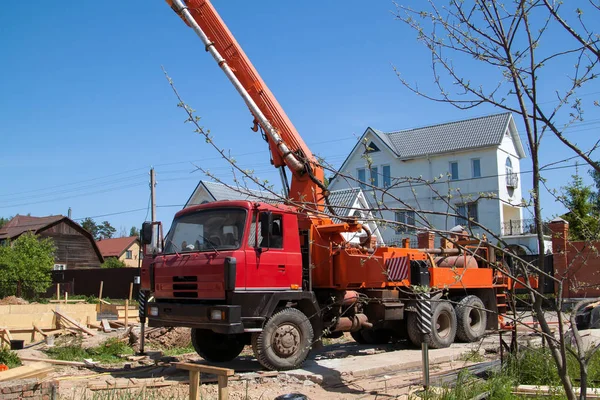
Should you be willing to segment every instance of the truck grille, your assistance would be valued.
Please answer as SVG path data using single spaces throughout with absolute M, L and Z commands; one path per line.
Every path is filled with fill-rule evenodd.
M 174 297 L 197 298 L 198 294 L 197 277 L 195 276 L 173 276 L 173 293 Z

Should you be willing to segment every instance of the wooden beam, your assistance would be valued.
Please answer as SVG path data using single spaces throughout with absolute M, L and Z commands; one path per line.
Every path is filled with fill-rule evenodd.
M 236 372 L 232 369 L 224 368 L 207 365 L 190 363 L 184 363 L 178 362 L 172 364 L 178 369 L 182 369 L 190 371 L 191 370 L 196 370 L 200 372 L 205 373 L 213 374 L 219 376 L 233 376 Z
M 46 359 L 35 357 L 18 357 L 23 361 L 30 361 L 41 362 L 50 364 L 61 365 L 73 366 L 82 367 L 88 366 L 89 365 L 83 362 L 69 361 L 68 361 L 52 359 Z
M 200 372 L 197 370 L 190 370 L 189 373 L 189 399 L 192 400 L 199 400 L 199 394 L 200 376 Z
M 105 332 L 112 332 L 113 330 L 110 325 L 107 319 L 102 319 L 101 322 L 102 330 Z
M 226 400 L 229 398 L 228 395 L 228 376 L 226 375 L 221 375 L 217 377 L 218 379 L 218 399 L 221 400 Z
M 37 362 L 30 365 L 13 368 L 7 371 L 3 371 L 0 375 L 0 382 L 18 379 L 22 379 L 38 377 L 44 376 L 53 371 L 54 367 L 44 362 Z
M 133 282 L 131 282 L 129 288 L 129 296 L 128 298 L 130 302 L 132 301 L 133 287 Z
M 70 317 L 58 311 L 54 310 L 54 313 L 60 317 L 62 319 L 63 319 L 76 327 L 82 331 L 90 335 L 90 336 L 94 336 L 97 334 L 96 333 L 85 327 L 74 320 Z
M 98 297 L 101 302 L 102 299 L 103 285 L 103 281 L 101 281 L 100 284 L 99 295 Z

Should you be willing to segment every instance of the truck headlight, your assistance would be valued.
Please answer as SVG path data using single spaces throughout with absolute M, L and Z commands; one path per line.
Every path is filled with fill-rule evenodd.
M 149 307 L 148 313 L 150 316 L 157 317 L 159 313 L 158 307 Z
M 210 318 L 212 320 L 224 320 L 225 318 L 225 312 L 220 310 L 214 309 L 212 311 L 211 309 Z

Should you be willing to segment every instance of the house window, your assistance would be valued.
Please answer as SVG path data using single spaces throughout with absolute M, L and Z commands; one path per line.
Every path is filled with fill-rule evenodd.
M 511 175 L 513 171 L 512 163 L 510 157 L 507 157 L 505 165 L 506 173 L 507 176 Z
M 414 232 L 415 228 L 414 229 L 415 221 L 415 211 L 402 211 L 400 212 L 396 212 L 395 215 L 396 222 L 400 223 L 396 227 L 395 231 L 397 234 Z
M 457 205 L 456 210 L 458 215 L 455 221 L 456 225 L 460 225 L 464 227 L 468 227 L 472 222 L 478 222 L 478 206 L 476 202 L 471 202 L 473 203 L 469 203 Z
M 386 188 L 390 187 L 391 185 L 391 170 L 389 165 L 385 165 L 387 166 L 382 166 L 383 182 L 383 187 Z
M 450 162 L 450 174 L 451 180 L 458 180 L 459 178 L 458 166 L 458 162 Z
M 370 178 L 371 184 L 375 187 L 379 187 L 379 182 L 378 167 L 372 167 L 371 170 L 371 174 Z
M 366 170 L 363 168 L 359 168 L 357 171 L 357 178 L 359 182 L 360 187 L 364 189 L 365 187 L 366 189 L 365 181 L 366 183 Z
M 481 168 L 480 159 L 472 159 L 472 176 L 473 178 L 477 178 L 481 177 Z
M 125 258 L 128 259 L 132 259 L 132 252 L 131 250 L 127 250 L 125 254 Z

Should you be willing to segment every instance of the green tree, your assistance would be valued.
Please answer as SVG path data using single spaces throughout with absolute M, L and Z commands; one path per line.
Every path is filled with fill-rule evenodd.
M 596 209 L 596 212 L 600 213 L 600 172 L 591 169 L 589 173 L 594 181 L 595 187 L 595 191 L 592 195 L 593 200 L 595 209 Z
M 594 193 L 591 187 L 584 185 L 582 178 L 578 175 L 572 175 L 573 181 L 570 185 L 563 188 L 565 194 L 560 198 L 569 211 L 561 217 L 569 223 L 569 235 L 571 240 L 592 240 L 598 238 L 599 232 L 599 225 L 598 221 L 599 213 L 593 201 L 594 197 Z
M 131 237 L 135 236 L 139 238 L 140 237 L 140 233 L 138 228 L 134 226 L 132 226 L 130 230 L 129 236 Z
M 0 228 L 2 228 L 9 220 L 10 222 L 10 218 L 8 218 L 0 217 Z
M 55 260 L 54 255 L 56 250 L 52 238 L 39 239 L 34 233 L 25 233 L 9 244 L 0 247 L 0 274 L 6 284 L 0 289 L 3 296 L 14 295 L 21 297 L 25 294 L 34 297 L 39 294 L 45 292 L 52 283 L 51 277 L 51 273 Z
M 98 239 L 107 239 L 112 238 L 116 232 L 116 230 L 108 221 L 104 221 L 99 225 L 98 226 L 98 233 L 97 231 Z
M 94 239 L 97 239 L 98 231 L 98 227 L 94 220 L 88 217 L 83 220 L 82 221 L 80 225 L 94 237 Z
M 81 221 L 81 226 L 91 234 L 95 240 L 106 239 L 112 238 L 116 232 L 116 230 L 108 221 L 104 221 L 100 224 L 97 224 L 92 218 L 88 217 Z
M 117 258 L 115 257 L 107 257 L 101 267 L 102 268 L 122 268 L 126 267 L 125 263 Z

